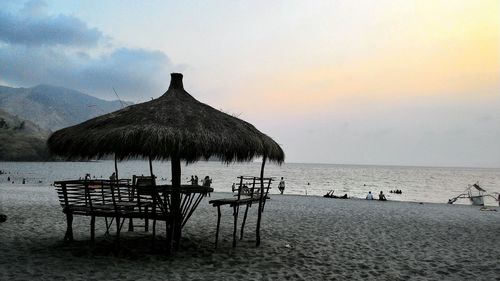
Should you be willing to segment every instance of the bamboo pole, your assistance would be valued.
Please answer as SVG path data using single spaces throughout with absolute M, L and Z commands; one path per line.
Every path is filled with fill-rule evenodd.
M 115 171 L 116 179 L 118 180 L 119 178 L 117 164 L 117 158 L 115 153 L 114 156 L 114 163 Z
M 151 156 L 149 156 L 149 162 L 150 174 L 153 181 L 154 181 L 154 178 L 153 169 Z
M 172 211 L 171 228 L 173 231 L 173 246 L 174 250 L 178 250 L 179 248 L 181 237 L 181 229 L 182 221 L 180 209 L 180 195 L 181 175 L 181 171 L 180 158 L 178 154 L 171 157 L 172 173 L 172 195 L 171 199 L 172 203 Z
M 263 180 L 264 174 L 264 169 L 267 158 L 267 155 L 264 155 L 262 163 L 260 175 L 261 189 L 259 201 L 258 216 L 256 234 L 256 246 L 258 247 L 260 244 L 260 227 L 262 214 L 263 208 L 263 200 L 265 200 L 264 189 L 264 184 Z

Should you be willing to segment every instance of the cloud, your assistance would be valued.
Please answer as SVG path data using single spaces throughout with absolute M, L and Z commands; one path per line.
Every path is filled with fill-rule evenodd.
M 0 80 L 10 85 L 27 87 L 39 84 L 51 84 L 83 91 L 89 94 L 109 99 L 116 99 L 113 88 L 117 90 L 120 98 L 136 102 L 159 96 L 168 87 L 169 73 L 174 67 L 167 55 L 160 51 L 137 48 L 117 47 L 111 48 L 109 44 L 100 44 L 112 39 L 95 28 L 91 28 L 83 21 L 75 17 L 61 14 L 53 16 L 46 13 L 46 4 L 41 1 L 29 1 L 18 13 L 7 13 L 8 9 L 0 9 Z
M 101 41 L 106 40 L 101 31 L 95 28 L 89 28 L 86 23 L 76 17 L 59 14 L 54 16 L 46 15 L 44 11 L 44 2 L 32 1 L 27 3 L 23 9 L 18 14 L 12 14 L 4 12 L 0 12 L 0 41 L 12 44 L 21 44 L 29 46 L 52 45 L 62 45 L 83 47 L 91 47 L 95 46 Z
M 90 94 L 110 99 L 116 98 L 112 89 L 114 87 L 122 99 L 126 99 L 134 101 L 149 99 L 151 97 L 160 95 L 168 87 L 169 73 L 173 66 L 169 58 L 163 52 L 140 49 L 119 48 L 108 54 L 93 57 L 83 52 L 68 52 L 60 48 L 35 48 L 19 47 L 0 48 L 0 75 L 4 81 L 8 81 L 12 84 L 33 86 L 40 83 L 50 84 L 77 89 Z
M 108 56 L 103 56 L 92 61 L 79 70 L 80 81 L 86 81 L 91 82 L 87 85 L 81 85 L 82 90 L 84 88 L 91 92 L 111 92 L 113 86 L 116 89 L 122 98 L 126 98 L 134 101 L 147 99 L 161 95 L 167 89 L 170 77 L 169 73 L 173 66 L 170 60 L 163 52 L 140 49 L 132 49 L 122 48 L 116 50 Z
M 23 8 L 21 9 L 20 13 L 26 16 L 41 16 L 46 15 L 47 4 L 43 1 L 37 0 L 32 0 L 25 3 Z

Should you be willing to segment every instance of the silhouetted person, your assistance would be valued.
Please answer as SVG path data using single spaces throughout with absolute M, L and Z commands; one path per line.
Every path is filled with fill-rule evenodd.
M 282 176 L 281 179 L 278 185 L 278 188 L 281 194 L 283 194 L 285 189 L 285 182 Z
M 195 175 L 194 178 L 194 185 L 198 185 L 199 183 L 198 184 L 199 180 L 197 175 Z
M 118 178 L 116 178 L 116 174 L 114 171 L 111 176 L 108 178 L 112 181 L 114 181 Z
M 371 191 L 369 191 L 366 197 L 367 200 L 373 200 L 374 198 L 373 197 L 373 193 L 372 195 Z
M 22 183 L 23 184 L 27 183 L 26 182 L 25 178 L 23 178 Z
M 212 179 L 209 178 L 209 176 L 206 176 L 203 181 L 203 186 L 206 187 L 210 187 L 212 182 Z
M 382 201 L 386 201 L 387 200 L 385 196 L 382 191 L 380 191 L 379 196 L 379 200 Z

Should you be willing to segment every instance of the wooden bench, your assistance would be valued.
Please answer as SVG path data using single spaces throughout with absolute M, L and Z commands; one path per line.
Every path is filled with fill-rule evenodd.
M 237 187 L 233 188 L 233 192 L 237 192 L 232 198 L 225 198 L 212 200 L 208 202 L 214 207 L 217 207 L 218 215 L 215 242 L 215 247 L 217 248 L 220 224 L 221 216 L 221 206 L 227 205 L 233 208 L 233 217 L 234 221 L 233 230 L 233 247 L 236 247 L 236 238 L 239 210 L 240 205 L 246 205 L 240 232 L 240 240 L 243 240 L 244 228 L 248 213 L 248 209 L 253 205 L 251 204 L 258 202 L 260 207 L 258 212 L 263 213 L 266 200 L 269 199 L 268 194 L 271 184 L 274 178 L 267 178 L 253 177 L 239 176 L 240 181 Z
M 72 224 L 74 215 L 91 216 L 91 241 L 94 241 L 95 235 L 95 221 L 96 217 L 101 217 L 105 218 L 106 224 L 106 233 L 108 233 L 114 219 L 116 225 L 116 240 L 119 241 L 119 235 L 125 219 L 129 219 L 138 218 L 149 220 L 151 219 L 168 221 L 169 212 L 159 212 L 158 209 L 155 196 L 145 196 L 152 193 L 145 190 L 154 188 L 154 186 L 144 187 L 137 187 L 133 185 L 127 180 L 112 181 L 108 180 L 75 180 L 73 181 L 57 181 L 54 184 L 58 193 L 60 203 L 67 218 L 67 229 L 65 235 L 64 240 L 73 240 L 73 235 Z M 107 218 L 111 218 L 110 222 Z

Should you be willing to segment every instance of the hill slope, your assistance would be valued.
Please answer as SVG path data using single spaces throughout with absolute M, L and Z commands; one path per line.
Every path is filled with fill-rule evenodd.
M 35 161 L 46 160 L 50 157 L 46 145 L 46 140 L 48 137 L 50 132 L 41 128 L 35 124 L 29 121 L 23 120 L 0 109 L 0 160 L 11 161 Z
M 0 108 L 9 113 L 22 119 L 28 120 L 36 124 L 43 129 L 53 131 L 69 126 L 74 125 L 94 117 L 122 108 L 120 101 L 106 101 L 74 90 L 47 85 L 39 85 L 31 88 L 13 88 L 4 86 L 0 86 Z M 132 103 L 125 103 L 126 106 Z

